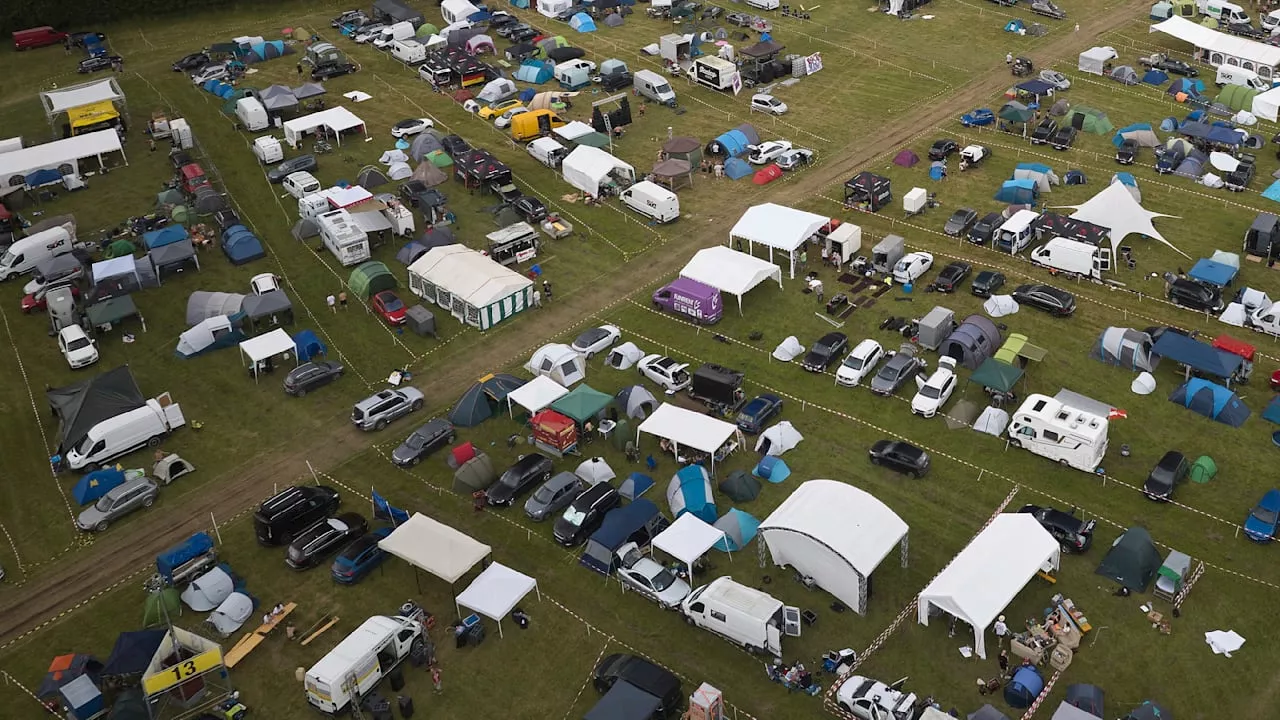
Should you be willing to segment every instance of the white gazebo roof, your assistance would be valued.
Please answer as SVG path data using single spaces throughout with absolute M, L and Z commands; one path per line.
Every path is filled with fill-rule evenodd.
M 47 168 L 55 169 L 64 164 L 73 164 L 80 160 L 95 157 L 101 160 L 102 156 L 112 152 L 123 152 L 118 133 L 113 129 L 105 129 L 47 143 L 0 153 L 0 183 L 6 182 L 8 178 L 19 175 L 24 176 L 36 170 Z
M 684 513 L 674 523 L 654 538 L 653 546 L 691 567 L 700 557 L 725 538 L 725 533 L 702 520 L 691 513 Z
M 697 412 L 690 411 L 675 405 L 664 403 L 639 425 L 636 434 L 645 433 L 666 439 L 680 446 L 687 446 L 708 454 L 714 453 L 737 433 L 737 426 Z
M 125 96 L 115 77 L 106 78 L 57 89 L 41 92 L 40 97 L 48 116 L 52 116 L 72 109 L 99 102 L 122 100 Z
M 517 404 L 531 413 L 535 413 L 551 405 L 554 401 L 567 394 L 568 390 L 552 379 L 544 375 L 536 375 L 533 380 L 510 392 L 507 396 L 509 411 L 513 413 L 513 407 Z
M 601 186 L 615 170 L 624 170 L 634 176 L 634 167 L 604 150 L 587 145 L 579 145 L 562 160 L 561 169 L 564 179 L 574 187 L 593 196 L 598 195 Z
M 492 552 L 490 547 L 451 527 L 419 513 L 415 513 L 410 519 L 396 528 L 390 535 L 379 541 L 379 548 L 449 583 L 453 584 Z
M 749 208 L 730 231 L 730 241 L 736 238 L 748 241 L 749 245 L 761 244 L 770 248 L 770 256 L 775 249 L 791 254 L 800 247 L 823 226 L 831 221 L 828 217 L 772 203 L 767 203 Z M 795 264 L 792 256 L 790 277 L 794 277 Z
M 776 281 L 782 288 L 782 269 L 775 264 L 725 246 L 714 246 L 698 251 L 680 272 L 680 276 L 697 281 L 736 296 L 741 313 L 742 295 L 769 279 Z
M 531 591 L 537 592 L 540 600 L 536 579 L 494 561 L 455 599 L 456 608 L 461 617 L 461 608 L 467 608 L 496 621 L 502 634 L 502 619 Z
M 279 327 L 265 334 L 248 339 L 240 343 L 240 348 L 242 352 L 250 361 L 255 363 L 286 352 L 292 352 L 295 348 L 295 343 L 288 333 Z

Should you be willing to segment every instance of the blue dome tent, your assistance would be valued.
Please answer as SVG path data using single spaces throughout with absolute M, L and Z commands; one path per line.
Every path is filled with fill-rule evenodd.
M 222 233 L 222 248 L 232 265 L 241 265 L 265 257 L 266 253 L 260 241 L 249 229 L 242 225 L 233 225 Z
M 1159 124 L 1159 129 L 1164 132 L 1171 132 L 1177 129 L 1180 124 L 1176 117 L 1167 117 Z
M 170 225 L 160 229 L 148 232 L 143 234 L 143 241 L 147 249 L 150 250 L 175 243 L 180 242 L 188 237 L 187 230 L 180 225 Z
M 412 264 L 424 254 L 428 251 L 427 247 L 416 240 L 407 242 L 396 254 L 396 260 L 407 266 Z
M 634 500 L 642 495 L 653 487 L 654 483 L 653 479 L 647 475 L 637 472 L 632 472 L 621 484 L 619 488 L 619 494 L 625 499 L 630 500 Z
M 72 489 L 73 497 L 77 503 L 83 506 L 95 502 L 112 489 L 124 483 L 126 478 L 125 473 L 121 470 L 113 468 L 106 468 L 89 473 L 82 477 Z
M 1165 73 L 1161 71 L 1152 69 L 1148 71 L 1143 75 L 1142 80 L 1143 83 L 1156 86 L 1160 86 L 1169 81 L 1169 76 Z
M 1087 181 L 1086 175 L 1080 169 L 1074 169 L 1067 172 L 1064 178 L 1064 184 L 1069 186 L 1074 185 L 1084 185 Z
M 327 347 L 316 335 L 312 330 L 306 329 L 300 331 L 293 336 L 298 362 L 308 362 L 319 356 L 327 356 Z
M 725 552 L 735 552 L 741 550 L 755 538 L 760 522 L 757 518 L 737 508 L 732 508 L 712 526 L 724 533 L 724 537 L 714 545 L 715 549 Z
M 1017 33 L 1023 32 L 1025 29 L 1025 23 L 1020 19 L 1015 18 L 1008 21 L 1004 26 L 1004 31 L 1008 32 Z
M 724 171 L 726 176 L 733 180 L 737 180 L 753 174 L 751 166 L 745 161 L 737 157 L 729 157 L 724 164 Z
M 1030 179 L 1021 179 L 1019 180 L 1008 180 L 1003 183 L 999 191 L 995 194 L 993 199 L 999 202 L 1009 204 L 1034 205 L 1037 199 L 1038 191 L 1036 180 Z
M 712 493 L 710 478 L 706 469 L 699 465 L 690 465 L 678 471 L 672 478 L 665 493 L 674 519 L 687 512 L 710 524 L 716 522 L 717 516 Z
M 1206 417 L 1234 427 L 1240 427 L 1248 418 L 1251 413 L 1235 393 L 1225 387 L 1200 378 L 1193 378 L 1177 388 L 1169 397 L 1169 400 Z
M 595 32 L 597 29 L 593 19 L 584 12 L 580 12 L 571 17 L 569 24 L 571 28 L 581 33 L 586 33 Z
M 722 154 L 734 157 L 745 153 L 752 142 L 751 138 L 740 129 L 733 129 L 722 134 L 713 140 L 709 149 L 709 154 Z
M 1004 696 L 1007 703 L 1012 707 L 1019 709 L 1029 708 L 1044 688 L 1044 681 L 1040 673 L 1035 666 L 1025 665 L 1018 668 L 1004 690 Z
M 514 75 L 514 80 L 534 84 L 540 84 L 550 81 L 553 77 L 553 64 L 548 62 L 532 60 L 523 62 Z M 520 98 L 525 102 L 531 100 L 536 93 L 534 89 L 528 88 L 520 92 Z

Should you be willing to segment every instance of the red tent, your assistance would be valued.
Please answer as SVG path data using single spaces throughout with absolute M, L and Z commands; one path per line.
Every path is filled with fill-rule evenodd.
M 758 171 L 753 175 L 753 183 L 757 185 L 765 185 L 781 177 L 784 172 L 775 164 L 771 164 Z

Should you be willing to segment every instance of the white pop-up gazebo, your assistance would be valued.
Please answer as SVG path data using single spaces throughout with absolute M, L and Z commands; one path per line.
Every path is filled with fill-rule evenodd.
M 672 524 L 654 538 L 652 546 L 670 555 L 685 564 L 689 571 L 689 577 L 693 578 L 693 566 L 696 561 L 718 543 L 725 539 L 725 533 L 690 513 L 684 513 Z
M 262 363 L 278 355 L 293 353 L 296 366 L 297 362 L 294 341 L 286 331 L 280 328 L 276 328 L 270 332 L 242 341 L 239 346 L 242 356 L 242 361 L 247 358 L 253 370 L 253 374 L 256 382 L 260 374 Z
M 686 446 L 711 456 L 713 473 L 717 454 L 733 439 L 740 446 L 742 442 L 740 432 L 736 425 L 696 412 L 690 411 L 675 405 L 664 403 L 638 426 L 636 441 L 638 445 L 641 433 L 650 434 L 669 441 L 674 447 L 675 454 L 679 457 L 681 446 Z
M 918 622 L 928 626 L 930 608 L 935 607 L 971 625 L 974 629 L 976 654 L 985 660 L 985 630 L 1038 572 L 1054 572 L 1059 566 L 1061 549 L 1058 542 L 1032 515 L 1024 513 L 1005 513 L 996 516 L 970 543 L 920 594 L 918 600 Z
M 379 541 L 379 548 L 407 562 L 415 568 L 415 581 L 418 570 L 423 570 L 452 585 L 493 552 L 490 547 L 451 527 L 419 513 L 415 513 L 408 521 L 401 524 L 387 537 Z
M 742 313 L 742 296 L 766 280 L 774 280 L 782 288 L 782 270 L 777 265 L 725 246 L 714 246 L 697 252 L 680 272 L 680 276 L 705 284 L 737 297 L 740 314 Z
M 536 375 L 533 380 L 510 392 L 507 396 L 509 408 L 509 415 L 514 416 L 514 406 L 518 405 L 533 414 L 549 406 L 562 396 L 568 394 L 568 390 L 554 380 L 544 375 Z
M 498 625 L 500 637 L 503 637 L 502 621 L 529 592 L 533 590 L 540 602 L 540 592 L 535 579 L 494 561 L 455 599 L 455 607 L 461 617 L 461 608 L 466 608 L 496 621 Z
M 790 261 L 790 277 L 794 279 L 797 254 L 804 243 L 831 220 L 827 217 L 772 203 L 767 203 L 749 208 L 729 232 L 729 244 L 736 239 L 748 241 L 748 252 L 753 251 L 755 243 L 769 247 L 769 258 L 772 262 L 774 249 L 787 253 Z
M 343 106 L 338 106 L 286 121 L 283 126 L 285 140 L 293 147 L 297 148 L 305 136 L 323 128 L 335 137 L 337 144 L 341 145 L 341 133 L 360 127 L 367 137 L 367 129 L 363 120 Z

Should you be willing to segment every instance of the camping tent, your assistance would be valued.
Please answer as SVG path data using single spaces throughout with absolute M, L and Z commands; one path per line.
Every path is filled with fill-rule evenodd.
M 1150 123 L 1136 123 L 1117 129 L 1111 143 L 1118 148 L 1126 139 L 1135 141 L 1141 147 L 1158 147 L 1161 143 Z
M 163 228 L 143 233 L 142 237 L 144 245 L 147 250 L 152 250 L 170 244 L 179 242 L 189 237 L 186 229 L 179 225 L 169 225 Z
M 189 296 L 186 312 L 186 322 L 189 326 L 193 326 L 206 319 L 221 316 L 233 316 L 241 312 L 242 306 L 245 296 L 240 294 L 231 293 L 196 291 Z
M 72 490 L 72 496 L 79 505 L 83 506 L 96 501 L 112 489 L 126 482 L 126 472 L 113 467 L 91 472 L 81 477 Z M 139 474 L 131 471 L 127 477 L 131 478 Z
M 830 223 L 830 218 L 772 203 L 749 207 L 729 232 L 729 243 L 735 239 L 748 241 L 748 252 L 753 252 L 756 243 L 769 247 L 769 257 L 772 262 L 774 249 L 788 254 L 790 261 L 790 277 L 795 278 L 796 261 L 799 249 L 826 224 Z
M 442 308 L 466 324 L 485 330 L 529 308 L 532 303 L 533 283 L 529 278 L 494 261 L 480 252 L 459 244 L 431 248 L 408 268 L 409 289 L 416 295 Z
M 1082 132 L 1104 135 L 1114 131 L 1114 126 L 1103 111 L 1081 105 L 1077 105 L 1071 108 L 1064 121 Z
M 1157 86 L 1161 86 L 1169 80 L 1169 75 L 1160 70 L 1150 69 L 1145 72 L 1142 76 L 1141 81 L 1145 84 Z
M 488 455 L 482 452 L 478 452 L 459 466 L 455 472 L 452 487 L 453 491 L 466 494 L 489 488 L 497 479 L 498 475 Z
M 579 12 L 571 17 L 569 23 L 570 27 L 581 33 L 595 32 L 597 28 L 590 15 L 584 12 Z
M 591 486 L 610 481 L 617 477 L 616 473 L 603 457 L 592 457 L 580 463 L 573 473 Z
M 203 320 L 191 328 L 181 333 L 175 352 L 181 358 L 191 358 L 210 351 L 237 345 L 245 339 L 245 333 L 224 314 Z
M 1129 328 L 1109 327 L 1102 332 L 1094 346 L 1090 356 L 1103 362 L 1133 370 L 1154 371 L 1159 362 L 1160 356 L 1152 352 L 1153 344 L 1149 334 Z
M 519 66 L 514 75 L 514 79 L 523 82 L 533 84 L 540 84 L 550 81 L 553 77 L 553 71 L 554 65 L 548 61 L 526 60 Z
M 1004 699 L 1012 708 L 1023 709 L 1030 707 L 1044 688 L 1045 682 L 1038 669 L 1033 665 L 1023 665 L 1015 670 L 1012 677 L 1004 689 Z
M 988 703 L 984 705 L 976 711 L 967 715 L 967 720 L 1009 720 L 1007 716 Z
M 1204 416 L 1233 427 L 1240 427 L 1250 415 L 1250 410 L 1231 389 L 1200 378 L 1193 378 L 1177 388 L 1169 397 L 1170 401 L 1179 404 Z
M 233 225 L 225 230 L 222 234 L 222 248 L 229 261 L 234 265 L 241 265 L 256 260 L 264 258 L 266 254 L 261 242 L 249 229 L 242 225 Z
M 568 387 L 586 378 L 586 364 L 583 356 L 567 345 L 560 343 L 550 343 L 539 348 L 533 355 L 525 367 L 530 373 L 548 377 L 564 387 Z
M 996 516 L 919 595 L 918 622 L 928 626 L 932 608 L 936 608 L 970 624 L 975 629 L 975 654 L 986 660 L 985 634 L 988 627 L 1030 579 L 1043 570 L 1057 570 L 1061 549 L 1057 541 L 1030 515 L 1022 513 L 1004 513 Z
M 867 492 L 844 482 L 818 479 L 802 483 L 758 528 L 775 564 L 781 567 L 792 567 L 857 612 L 865 615 L 870 575 L 895 547 L 900 547 L 905 566 L 908 525 L 887 506 Z
M 500 636 L 503 636 L 502 621 L 530 591 L 534 591 L 540 601 L 540 591 L 534 578 L 518 572 L 500 563 L 493 562 L 481 572 L 477 578 L 455 599 L 455 608 L 461 618 L 461 608 L 472 610 L 497 622 Z
M 912 167 L 919 162 L 919 157 L 916 153 L 909 149 L 904 149 L 897 154 L 893 159 L 893 163 L 898 166 L 907 168 Z
M 680 272 L 680 276 L 691 279 L 737 297 L 740 315 L 742 311 L 742 296 L 766 280 L 774 280 L 782 288 L 782 271 L 777 265 L 725 246 L 714 246 L 697 251 Z
M 719 491 L 727 496 L 735 502 L 748 502 L 755 499 L 759 494 L 761 487 L 759 480 L 744 470 L 735 470 L 729 474 L 727 478 L 719 483 L 718 487 Z
M 182 601 L 193 610 L 200 612 L 210 611 L 216 608 L 235 590 L 236 581 L 227 565 L 221 564 L 193 580 L 187 588 L 181 594 Z
M 81 441 L 92 427 L 100 422 L 142 407 L 146 402 L 128 366 L 124 365 L 73 384 L 48 390 L 46 395 L 50 408 L 59 421 L 57 447 L 60 452 L 66 451 Z
M 755 451 L 767 456 L 779 456 L 794 448 L 803 440 L 803 436 L 799 433 L 789 421 L 781 421 L 760 433 L 755 446 Z
M 989 406 L 983 410 L 981 414 L 973 423 L 972 427 L 975 431 L 990 435 L 994 437 L 1000 438 L 1007 427 L 1010 419 L 1007 411 L 997 407 Z
M 122 632 L 117 638 L 111 653 L 101 669 L 101 678 L 117 681 L 120 686 L 130 685 L 141 677 L 168 631 L 161 629 L 144 630 Z
M 689 576 L 693 577 L 693 564 L 716 545 L 725 541 L 725 533 L 690 512 L 677 518 L 674 523 L 653 538 L 652 547 L 662 551 L 685 564 L 689 571 Z
M 1218 250 L 1209 258 L 1201 258 L 1187 273 L 1189 277 L 1196 280 L 1221 287 L 1227 286 L 1234 280 L 1240 269 L 1240 259 L 1238 254 Z
M 750 147 L 760 143 L 760 136 L 753 126 L 749 124 L 743 124 L 720 135 L 707 145 L 706 153 L 712 155 L 723 155 L 731 157 L 736 157 L 748 151 Z
M 307 362 L 318 356 L 325 356 L 327 352 L 327 347 L 316 335 L 314 331 L 307 329 L 294 333 L 293 338 L 297 355 L 300 362 Z
M 634 167 L 601 149 L 583 145 L 579 145 L 562 160 L 561 171 L 566 182 L 592 197 L 598 197 L 602 187 L 614 184 L 630 185 L 635 179 Z
M 600 417 L 604 411 L 614 399 L 611 395 L 598 391 L 584 383 L 551 403 L 551 408 L 579 423 L 584 423 Z
M 743 549 L 756 537 L 760 521 L 748 513 L 737 508 L 730 508 L 720 519 L 715 522 L 714 527 L 725 533 L 725 539 L 723 544 L 717 544 L 716 549 L 729 553 Z
M 650 434 L 671 442 L 678 457 L 682 446 L 686 446 L 696 451 L 710 455 L 714 470 L 715 454 L 735 437 L 741 446 L 741 434 L 736 425 L 665 402 L 638 426 L 636 440 L 638 445 L 641 433 Z
M 245 592 L 237 591 L 230 594 L 211 614 L 206 621 L 224 638 L 229 637 L 239 629 L 251 616 L 255 606 L 255 600 Z
M 605 365 L 612 368 L 620 370 L 628 369 L 645 356 L 645 353 L 634 344 L 628 341 L 614 347 L 605 359 Z
M 406 522 L 401 524 L 389 535 L 379 541 L 379 547 L 386 552 L 400 558 L 416 568 L 423 570 L 452 585 L 474 567 L 491 554 L 490 547 L 451 527 L 417 512 Z
M 1109 61 L 1118 57 L 1118 53 L 1112 47 L 1094 47 L 1079 54 L 1078 69 L 1083 72 L 1103 76 L 1105 66 Z
M 291 324 L 293 320 L 293 312 L 291 302 L 283 290 L 276 289 L 257 295 L 246 296 L 242 304 L 242 311 L 250 332 L 254 332 L 259 321 L 264 321 L 270 325 Z
M 1126 530 L 1124 534 L 1117 538 L 1097 568 L 1096 573 L 1110 579 L 1134 592 L 1145 592 L 1161 566 L 1162 559 L 1147 530 L 1141 527 L 1135 526 Z
M 514 95 L 518 92 L 518 88 L 511 79 L 500 77 L 485 84 L 481 90 L 475 95 L 475 100 L 482 105 L 495 103 L 501 100 Z
M 706 469 L 700 465 L 688 465 L 677 472 L 669 482 L 666 492 L 666 497 L 673 516 L 677 518 L 686 513 L 692 514 L 708 523 L 714 523 L 717 517 L 709 474 Z
M 616 395 L 614 399 L 625 416 L 632 418 L 644 419 L 658 407 L 659 403 L 649 390 L 642 385 L 634 385 L 622 388 Z
M 356 267 L 352 272 L 348 281 L 348 285 L 354 295 L 362 301 L 367 301 L 375 294 L 382 291 L 395 289 L 397 283 L 395 277 L 383 263 L 378 261 L 368 261 Z
M 1110 240 L 1114 255 L 1119 256 L 1119 247 L 1124 239 L 1131 234 L 1143 235 L 1158 240 L 1185 257 L 1190 257 L 1175 247 L 1156 230 L 1152 221 L 1159 217 L 1174 217 L 1149 211 L 1142 207 L 1127 188 L 1122 183 L 1111 183 L 1082 205 L 1066 207 L 1076 210 L 1069 217 L 1099 225 L 1110 230 Z
M 1121 65 L 1113 68 L 1110 74 L 1111 78 L 1126 85 L 1135 85 L 1140 82 L 1140 78 L 1137 72 L 1132 66 L 1125 65 Z
M 467 388 L 459 399 L 454 403 L 447 416 L 450 423 L 458 427 L 474 427 L 491 418 L 493 413 L 490 403 L 490 399 L 485 390 L 482 383 L 476 382 Z
M 938 349 L 939 355 L 952 358 L 965 367 L 975 370 L 1000 347 L 1001 339 L 999 330 L 991 320 L 981 315 L 971 315 L 941 343 Z
M 1169 711 L 1154 701 L 1148 700 L 1144 700 L 1142 704 L 1123 717 L 1122 720 L 1172 720 L 1173 714 Z
M 1038 193 L 1038 186 L 1035 180 L 1028 179 L 1008 180 L 1003 182 L 1000 188 L 992 198 L 998 202 L 1013 205 L 1023 205 L 1030 206 L 1036 204 Z
M 1024 162 L 1017 165 L 1013 175 L 1013 180 L 1030 179 L 1035 181 L 1039 192 L 1044 193 L 1050 192 L 1053 185 L 1060 185 L 1060 180 L 1050 167 L 1041 163 Z
M 620 485 L 618 492 L 625 499 L 629 501 L 636 499 L 653 487 L 654 483 L 653 479 L 647 475 L 637 472 L 632 472 L 623 481 Z
M 1105 717 L 1104 710 L 1104 691 L 1095 685 L 1087 684 L 1074 684 L 1066 687 L 1066 703 L 1072 706 L 1086 711 L 1099 718 Z
M 549 406 L 555 401 L 569 392 L 554 380 L 545 375 L 535 375 L 534 379 L 508 394 L 507 399 L 510 415 L 514 415 L 514 406 L 518 405 L 533 414 Z
M 778 345 L 772 353 L 772 357 L 783 362 L 791 362 L 805 353 L 804 347 L 795 336 L 788 336 Z

